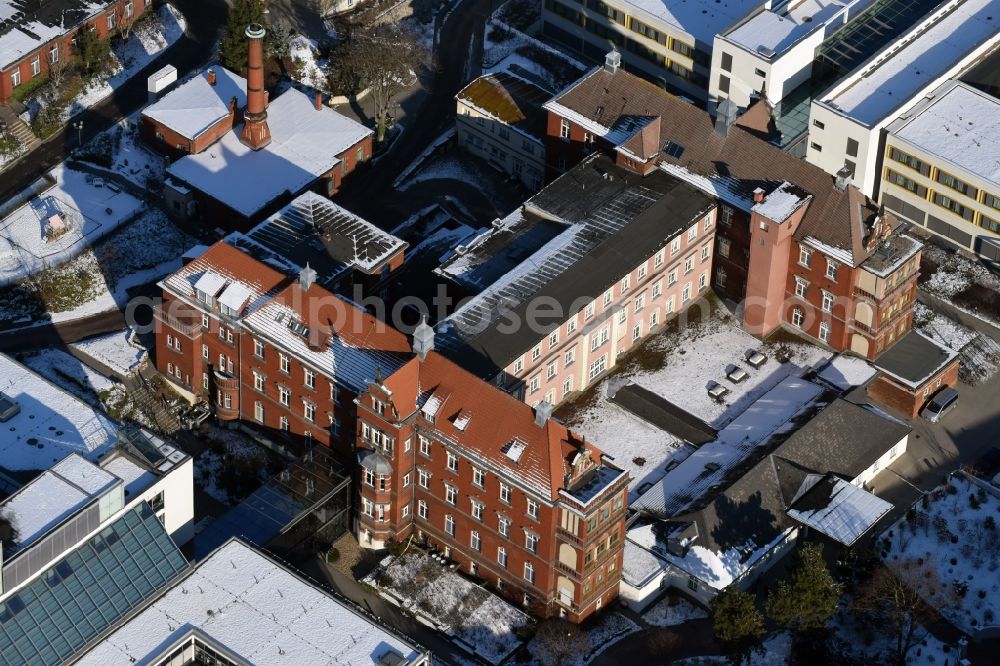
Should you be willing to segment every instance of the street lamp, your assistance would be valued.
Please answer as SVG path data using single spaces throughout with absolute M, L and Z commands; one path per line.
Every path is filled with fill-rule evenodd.
M 82 138 L 83 120 L 72 123 L 72 126 L 77 130 L 78 134 L 78 145 L 82 145 Z

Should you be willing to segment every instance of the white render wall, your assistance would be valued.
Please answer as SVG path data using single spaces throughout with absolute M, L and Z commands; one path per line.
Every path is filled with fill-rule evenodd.
M 459 147 L 502 169 L 505 174 L 518 177 L 527 187 L 534 191 L 540 190 L 544 179 L 544 168 L 545 148 L 541 138 L 532 137 L 491 116 L 483 113 L 479 110 L 458 100 L 456 118 L 456 134 Z M 509 135 L 506 139 L 499 136 L 499 127 L 505 127 Z M 515 172 L 515 164 L 518 160 L 521 164 L 521 174 Z M 473 141 L 472 137 L 478 137 L 479 146 Z M 531 146 L 530 153 L 525 147 L 525 142 Z M 483 124 L 479 125 L 479 118 L 483 119 Z
M 852 482 L 855 485 L 860 487 L 871 482 L 874 478 L 890 464 L 901 456 L 906 451 L 908 442 L 908 435 L 906 435 L 895 445 L 888 450 L 871 466 L 856 477 Z
M 193 459 L 189 455 L 184 462 L 170 470 L 149 488 L 127 502 L 124 511 L 129 510 L 142 501 L 150 501 L 162 491 L 164 496 L 164 509 L 156 513 L 165 529 L 178 546 L 182 546 L 192 539 L 194 535 L 193 466 Z
M 772 103 L 779 102 L 792 90 L 811 76 L 814 52 L 823 40 L 823 31 L 816 31 L 796 44 L 779 57 L 771 60 L 731 43 L 722 36 L 716 36 L 712 54 L 711 73 L 709 83 L 709 96 L 713 102 L 729 97 L 740 107 L 748 107 L 752 95 L 766 85 L 767 98 Z M 733 61 L 731 71 L 726 73 L 721 67 L 722 56 L 724 52 L 732 55 Z M 721 74 L 730 77 L 729 95 L 722 93 L 718 86 Z M 757 74 L 757 69 L 765 73 L 764 78 Z

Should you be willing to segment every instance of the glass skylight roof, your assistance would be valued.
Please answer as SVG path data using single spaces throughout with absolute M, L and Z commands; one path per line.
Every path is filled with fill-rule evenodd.
M 10 666 L 59 664 L 156 592 L 188 567 L 188 563 L 146 503 L 142 503 L 48 569 L 34 581 L 0 603 L 0 665 Z

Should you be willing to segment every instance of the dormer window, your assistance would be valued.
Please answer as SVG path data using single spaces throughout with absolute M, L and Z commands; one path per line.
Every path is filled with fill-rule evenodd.
M 211 307 L 214 305 L 214 297 L 205 292 L 201 290 L 196 290 L 196 295 L 198 300 L 203 303 Z

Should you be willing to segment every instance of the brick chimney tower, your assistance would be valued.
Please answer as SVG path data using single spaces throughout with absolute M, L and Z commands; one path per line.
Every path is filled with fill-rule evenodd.
M 263 42 L 266 32 L 262 25 L 254 23 L 249 25 L 245 31 L 248 41 L 247 103 L 244 115 L 244 125 L 240 139 L 242 143 L 254 150 L 259 150 L 270 143 L 271 137 L 267 122 L 267 95 L 264 88 L 263 53 Z

